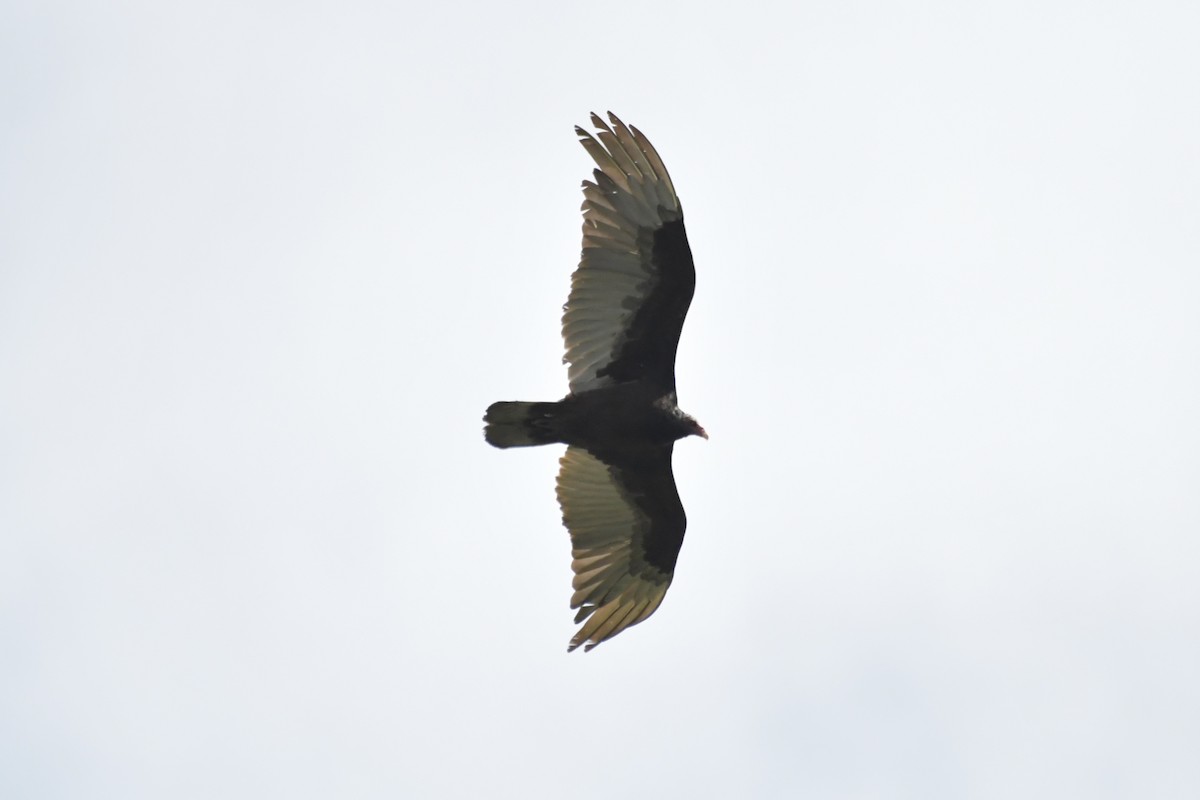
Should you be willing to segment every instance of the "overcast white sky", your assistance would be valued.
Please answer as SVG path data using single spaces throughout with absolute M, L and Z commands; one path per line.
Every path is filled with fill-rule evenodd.
M 6 798 L 499 797 L 1198 798 L 1200 793 L 1200 5 L 1190 2 L 801 3 L 749 4 L 9 2 L 0 3 L 0 790 Z M 657 615 L 590 654 L 571 653 L 569 542 L 552 491 L 560 448 L 499 452 L 482 442 L 480 415 L 496 399 L 557 399 L 566 389 L 558 322 L 579 250 L 579 185 L 591 166 L 571 127 L 608 108 L 647 133 L 668 164 L 686 210 L 699 284 L 678 357 L 680 402 L 713 436 L 676 447 L 676 474 L 691 523 L 673 588 Z

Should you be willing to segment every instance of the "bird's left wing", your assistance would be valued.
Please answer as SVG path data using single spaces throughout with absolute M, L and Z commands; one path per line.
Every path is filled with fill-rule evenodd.
M 574 622 L 584 623 L 570 642 L 569 651 L 586 642 L 585 651 L 649 617 L 659 607 L 672 580 L 675 563 L 683 541 L 687 520 L 675 486 L 671 464 L 672 443 L 635 454 L 604 454 L 605 461 L 580 447 L 569 447 L 562 459 L 556 492 L 572 542 L 573 594 L 570 607 L 579 609 Z
M 674 365 L 681 329 L 694 292 L 695 274 L 680 203 L 666 168 L 651 143 L 635 128 L 628 127 L 610 112 L 611 127 L 593 113 L 598 139 L 577 126 L 581 143 L 596 162 L 593 181 L 584 181 L 582 254 L 564 310 L 563 331 L 570 389 L 575 393 L 626 381 L 647 381 L 667 392 L 675 389 Z

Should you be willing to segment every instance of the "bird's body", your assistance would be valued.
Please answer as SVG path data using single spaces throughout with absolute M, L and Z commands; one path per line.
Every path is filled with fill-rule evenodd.
M 670 467 L 675 441 L 690 435 L 708 436 L 703 429 L 677 406 L 674 361 L 682 325 L 694 292 L 694 269 L 678 198 L 661 159 L 645 137 L 610 114 L 611 128 L 594 114 L 599 140 L 577 127 L 583 145 L 597 162 L 594 183 L 585 181 L 583 252 L 564 311 L 563 324 L 570 393 L 558 402 L 501 401 L 490 406 L 485 416 L 487 441 L 498 448 L 567 443 L 558 482 L 558 498 L 572 539 L 576 622 L 586 622 L 571 641 L 570 650 L 587 641 L 586 650 L 647 618 L 658 608 L 670 583 L 687 522 Z
M 680 411 L 672 393 L 662 394 L 643 384 L 628 382 L 572 394 L 555 403 L 528 403 L 520 401 L 502 401 L 490 407 L 484 420 L 490 423 L 484 435 L 493 446 L 506 447 L 561 443 L 582 447 L 594 453 L 613 449 L 659 447 L 695 432 L 694 421 Z

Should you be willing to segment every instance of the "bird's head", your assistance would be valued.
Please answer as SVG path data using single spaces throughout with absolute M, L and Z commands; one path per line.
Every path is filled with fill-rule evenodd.
M 691 435 L 699 436 L 707 440 L 709 438 L 707 433 L 697 420 L 679 408 L 674 391 L 656 400 L 654 405 L 662 410 L 672 420 L 671 427 L 675 439 L 680 439 Z
M 693 435 L 701 437 L 706 440 L 709 438 L 707 433 L 703 427 L 692 417 L 689 415 L 685 415 L 684 419 L 688 427 L 686 435 Z

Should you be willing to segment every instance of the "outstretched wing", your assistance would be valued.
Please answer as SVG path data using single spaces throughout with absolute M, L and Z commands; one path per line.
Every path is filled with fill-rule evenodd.
M 581 447 L 569 447 L 562 459 L 556 492 L 572 542 L 574 580 L 571 607 L 579 609 L 574 622 L 583 624 L 569 644 L 569 651 L 586 642 L 585 651 L 649 617 L 659 607 L 672 580 L 675 563 L 685 535 L 686 517 L 675 486 L 671 464 L 672 443 L 633 456 L 615 457 L 606 453 L 607 463 Z
M 583 245 L 580 263 L 572 278 L 572 289 L 564 309 L 563 330 L 571 391 L 575 393 L 622 381 L 647 380 L 667 391 L 675 389 L 674 362 L 681 329 L 694 292 L 695 273 L 679 200 L 664 164 L 651 144 L 637 129 L 628 127 L 610 112 L 611 127 L 594 113 L 591 118 L 599 140 L 580 127 L 575 128 L 582 144 L 596 162 L 595 181 L 583 182 Z

